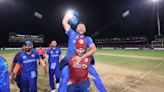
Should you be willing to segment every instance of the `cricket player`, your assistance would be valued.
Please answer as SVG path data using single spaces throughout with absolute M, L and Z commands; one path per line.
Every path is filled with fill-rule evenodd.
M 56 40 L 52 40 L 50 45 L 51 47 L 47 50 L 46 55 L 47 59 L 48 57 L 49 69 L 49 79 L 51 90 L 51 92 L 55 92 L 55 89 L 58 88 L 60 80 L 60 74 L 58 66 L 59 66 L 59 61 L 60 61 L 62 57 L 62 53 L 60 49 L 60 48 L 57 47 L 57 43 Z M 56 78 L 56 86 L 55 88 L 54 81 L 54 74 Z
M 22 64 L 21 80 L 21 91 L 24 92 L 37 92 L 37 60 L 39 60 L 39 61 L 44 68 L 46 68 L 46 64 L 45 63 L 41 58 L 39 54 L 33 49 L 33 43 L 30 41 L 26 41 L 25 44 L 25 51 L 23 51 L 20 55 L 18 59 L 18 61 L 15 67 L 13 72 L 14 76 L 16 75 L 21 67 Z
M 76 54 L 75 47 L 75 42 L 78 38 L 82 37 L 84 38 L 86 42 L 87 48 L 89 48 L 89 50 L 84 54 L 80 57 L 79 56 L 75 56 L 74 59 L 78 62 L 79 62 L 85 58 L 92 56 L 95 52 L 96 51 L 96 47 L 91 38 L 92 37 L 86 36 L 84 34 L 86 31 L 86 26 L 82 23 L 78 24 L 77 27 L 76 31 L 73 30 L 68 22 L 69 22 L 70 17 L 70 13 L 66 13 L 66 14 L 63 19 L 62 22 L 65 32 L 68 37 L 68 49 L 65 57 L 61 62 L 60 64 L 61 74 L 62 79 L 60 83 L 58 92 L 67 92 L 67 82 L 69 78 L 69 73 L 70 73 L 68 65 L 67 65 L 69 61 L 71 55 L 72 56 L 75 52 Z M 92 67 L 88 68 L 90 74 L 95 77 L 95 78 L 94 82 L 96 86 L 100 92 L 106 92 L 106 90 L 101 81 L 101 80 L 98 75 L 95 69 L 91 66 Z
M 40 56 L 41 56 L 42 60 L 46 59 L 45 58 L 45 52 L 43 48 L 41 47 L 39 47 L 37 51 Z M 40 61 L 39 64 L 40 66 Z
M 69 62 L 68 66 L 69 64 L 70 74 L 70 78 L 69 80 L 70 84 L 67 88 L 67 91 L 70 92 L 89 92 L 90 80 L 89 82 L 88 75 L 88 68 L 91 64 L 90 65 L 91 61 L 91 58 L 89 57 L 87 57 L 83 59 L 79 62 L 77 62 L 74 58 L 74 57 L 79 56 L 79 57 L 84 56 L 82 55 L 86 53 L 87 46 L 86 48 L 86 41 L 82 38 L 78 38 L 80 39 L 77 39 L 75 43 L 76 49 L 76 53 L 73 55 L 71 57 L 69 61 Z
M 10 85 L 9 76 L 8 65 L 6 59 L 1 56 L 0 57 L 0 92 L 10 92 Z
M 17 85 L 20 90 L 20 92 L 21 92 L 21 67 L 17 74 L 15 78 L 16 79 L 14 79 L 13 70 L 15 66 L 18 61 L 19 56 L 21 52 L 25 50 L 25 45 L 23 43 L 22 47 L 22 51 L 17 53 L 14 58 L 12 64 L 11 63 L 10 74 L 12 75 L 11 78 L 11 83 L 14 84 L 13 79 L 14 81 L 15 80 Z M 22 65 L 21 66 L 22 68 Z

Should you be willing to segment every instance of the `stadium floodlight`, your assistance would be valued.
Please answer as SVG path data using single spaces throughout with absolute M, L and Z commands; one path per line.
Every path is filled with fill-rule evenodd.
M 160 0 L 150 0 L 153 2 L 158 2 Z
M 74 15 L 73 14 L 73 10 L 69 10 L 65 13 L 70 17 L 68 18 L 72 18 Z

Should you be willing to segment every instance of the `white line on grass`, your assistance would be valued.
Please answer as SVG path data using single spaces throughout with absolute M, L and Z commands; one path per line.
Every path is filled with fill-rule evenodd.
M 136 80 L 131 84 L 129 85 L 131 86 L 128 86 L 121 91 L 121 92 L 125 92 L 125 91 L 133 86 L 142 79 L 148 75 L 155 69 L 159 67 L 164 61 L 163 59 L 159 64 L 155 65 L 153 68 L 148 71 L 143 75 L 139 77 L 140 78 Z

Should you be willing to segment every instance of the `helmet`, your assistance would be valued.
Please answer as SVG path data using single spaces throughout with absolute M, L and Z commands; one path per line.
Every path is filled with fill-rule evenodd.
M 31 41 L 27 41 L 23 44 L 30 46 L 33 46 L 33 43 Z
M 78 24 L 79 20 L 79 16 L 78 12 L 74 10 L 73 12 L 73 16 L 69 21 L 71 24 L 76 25 Z
M 87 48 L 85 39 L 83 38 L 78 38 L 75 43 L 75 46 L 78 50 L 78 48 L 82 48 L 86 49 Z

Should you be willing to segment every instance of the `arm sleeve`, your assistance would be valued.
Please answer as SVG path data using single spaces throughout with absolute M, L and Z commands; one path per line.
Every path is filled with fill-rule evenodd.
M 17 65 L 18 64 L 22 64 L 23 62 L 22 56 L 21 53 L 18 57 Z
M 87 37 L 86 41 L 87 39 L 86 43 L 87 41 L 87 47 L 90 47 L 91 44 L 93 44 L 93 41 L 91 37 Z
M 102 82 L 98 74 L 95 69 L 91 64 L 88 68 L 89 73 L 93 76 L 95 77 L 94 83 L 97 88 L 99 91 L 100 92 L 107 92 L 107 89 L 106 91 L 105 87 Z
M 35 54 L 37 59 L 41 59 L 41 57 L 38 53 L 37 51 Z
M 71 27 L 70 28 L 66 33 L 66 34 L 68 37 L 76 33 Z
M 16 54 L 13 60 L 14 63 L 17 63 L 19 55 L 20 54 Z

